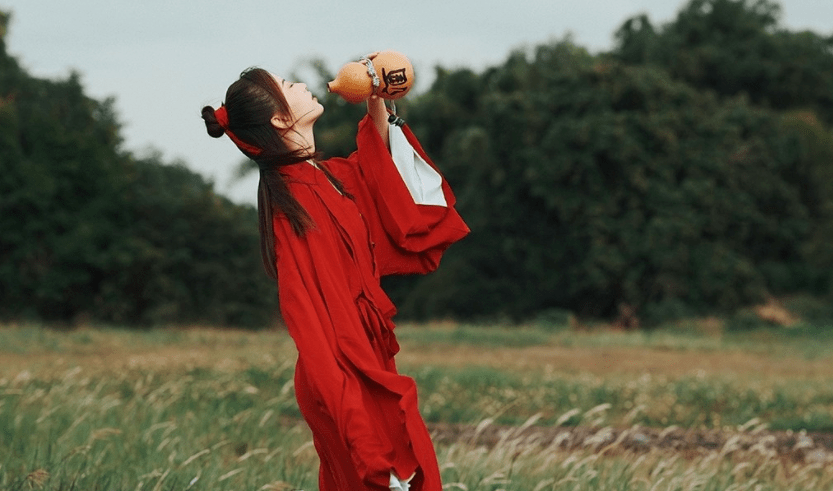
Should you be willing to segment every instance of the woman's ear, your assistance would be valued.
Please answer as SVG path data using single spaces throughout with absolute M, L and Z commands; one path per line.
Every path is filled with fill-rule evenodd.
M 291 118 L 287 116 L 283 115 L 277 115 L 272 117 L 271 122 L 272 126 L 280 130 L 285 130 L 291 128 L 293 123 Z

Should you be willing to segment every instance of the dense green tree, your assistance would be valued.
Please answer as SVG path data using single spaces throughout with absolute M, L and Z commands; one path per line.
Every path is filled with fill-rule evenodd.
M 449 253 L 445 264 L 433 277 L 393 285 L 404 312 L 422 316 L 503 314 L 522 318 L 550 308 L 564 308 L 591 315 L 614 316 L 623 308 L 654 319 L 713 309 L 729 309 L 762 299 L 767 293 L 792 291 L 806 284 L 810 277 L 802 244 L 809 239 L 821 189 L 798 132 L 788 131 L 780 114 L 750 105 L 746 98 L 721 99 L 675 80 L 659 67 L 634 67 L 592 55 L 568 42 L 539 47 L 531 58 L 518 52 L 503 65 L 475 76 L 469 72 L 441 73 L 431 91 L 416 102 L 410 113 L 415 131 L 441 153 L 437 160 L 458 189 L 459 208 L 472 227 L 472 235 Z
M 824 36 L 809 31 L 790 32 L 779 25 L 781 10 L 779 4 L 769 0 L 692 0 L 678 12 L 676 19 L 658 29 L 643 15 L 628 19 L 616 33 L 617 45 L 612 54 L 624 62 L 635 65 L 651 64 L 664 68 L 674 77 L 701 89 L 713 90 L 722 96 L 748 95 L 752 102 L 778 109 L 811 109 L 829 124 L 833 122 L 833 36 Z
M 253 207 L 235 205 L 214 192 L 212 185 L 180 164 L 165 165 L 158 155 L 129 162 L 129 185 L 122 197 L 119 235 L 103 257 L 102 269 L 105 273 L 95 298 L 95 312 L 111 320 L 139 321 L 145 324 L 210 322 L 215 324 L 245 326 L 267 325 L 277 313 L 275 287 L 262 271 L 256 224 L 256 213 Z
M 811 293 L 827 293 L 833 295 L 833 132 L 816 118 L 815 113 L 803 111 L 787 112 L 783 117 L 783 131 L 791 136 L 790 145 L 782 150 L 793 157 L 797 168 L 806 174 L 812 183 L 804 186 L 807 205 L 813 222 L 809 240 L 801 244 L 807 267 L 811 272 L 808 283 L 802 286 Z
M 101 321 L 136 324 L 200 322 L 214 324 L 260 326 L 268 324 L 277 311 L 275 289 L 264 276 L 260 263 L 255 212 L 251 206 L 237 206 L 214 193 L 212 184 L 180 165 L 167 165 L 157 156 L 139 159 L 121 149 L 120 127 L 113 112 L 113 100 L 97 101 L 86 96 L 76 73 L 63 80 L 44 80 L 27 75 L 0 43 L 0 249 L 0 318 L 60 321 Z M 0 34 L 4 34 L 8 16 L 0 16 Z

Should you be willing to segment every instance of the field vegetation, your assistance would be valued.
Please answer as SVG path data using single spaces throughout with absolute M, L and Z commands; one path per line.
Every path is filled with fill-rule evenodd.
M 540 324 L 523 326 L 403 325 L 397 329 L 404 348 L 398 357 L 400 370 L 414 377 L 420 386 L 421 408 L 435 439 L 446 490 L 816 490 L 833 489 L 833 345 L 823 331 L 807 325 L 730 333 L 720 321 L 708 320 L 649 331 L 633 332 Z M 292 379 L 295 354 L 291 340 L 282 330 L 235 331 L 198 328 L 169 330 L 79 329 L 65 332 L 36 326 L 9 326 L 0 330 L 0 490 L 316 490 L 317 457 L 295 404 Z

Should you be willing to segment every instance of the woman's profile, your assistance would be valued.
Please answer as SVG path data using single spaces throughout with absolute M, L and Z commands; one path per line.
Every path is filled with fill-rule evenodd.
M 384 101 L 374 96 L 367 100 L 367 115 L 358 123 L 357 150 L 348 157 L 321 160 L 314 143 L 313 126 L 324 109 L 303 84 L 289 82 L 260 68 L 246 70 L 229 88 L 220 108 L 204 107 L 201 114 L 212 137 L 228 136 L 260 169 L 258 201 L 262 256 L 267 273 L 277 281 L 281 314 L 299 352 L 294 379 L 299 407 L 313 434 L 315 447 L 320 458 L 319 484 L 321 491 L 397 490 L 440 491 L 442 487 L 433 444 L 418 409 L 416 385 L 411 378 L 398 374 L 393 356 L 399 351 L 392 320 L 396 309 L 378 283 L 383 275 L 425 273 L 435 270 L 445 249 L 468 233 L 468 228 L 453 207 L 455 200 L 451 190 L 408 128 L 391 124 Z

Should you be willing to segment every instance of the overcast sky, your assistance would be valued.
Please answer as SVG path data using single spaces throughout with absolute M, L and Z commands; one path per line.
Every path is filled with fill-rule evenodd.
M 6 41 L 8 49 L 32 75 L 43 77 L 66 77 L 71 70 L 80 71 L 87 94 L 97 99 L 114 96 L 128 150 L 141 155 L 153 148 L 162 152 L 165 161 L 181 160 L 216 183 L 216 189 L 238 201 L 254 202 L 256 178 L 230 185 L 230 170 L 243 158 L 229 140 L 208 138 L 198 113 L 203 105 L 220 105 L 226 89 L 246 67 L 257 65 L 286 77 L 311 57 L 323 58 L 334 72 L 344 63 L 374 50 L 393 49 L 405 53 L 416 67 L 417 91 L 426 89 L 434 66 L 483 68 L 501 63 L 513 49 L 538 45 L 571 34 L 576 43 L 595 52 L 611 48 L 613 33 L 626 18 L 645 12 L 656 25 L 671 21 L 685 0 L 418 0 L 391 2 L 360 0 L 275 0 L 201 1 L 143 0 L 0 0 L 0 9 L 14 14 Z M 807 29 L 826 35 L 833 34 L 833 0 L 783 0 L 782 24 L 792 30 Z

